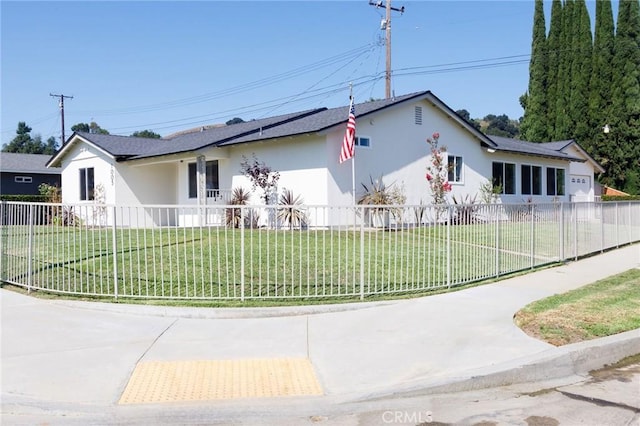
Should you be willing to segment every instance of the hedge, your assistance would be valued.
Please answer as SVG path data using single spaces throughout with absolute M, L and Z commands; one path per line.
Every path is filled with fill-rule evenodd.
M 7 201 L 30 202 L 48 202 L 47 196 L 39 195 L 12 194 L 0 194 L 0 201 Z
M 627 195 L 623 196 L 615 195 L 602 195 L 601 199 L 603 200 L 601 201 L 636 201 L 640 200 L 640 195 Z

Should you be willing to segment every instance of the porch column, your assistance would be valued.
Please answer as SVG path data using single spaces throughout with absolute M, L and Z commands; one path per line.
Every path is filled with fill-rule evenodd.
M 197 190 L 197 195 L 198 205 L 202 206 L 206 205 L 207 194 L 206 191 L 206 161 L 204 155 L 199 155 L 196 159 Z

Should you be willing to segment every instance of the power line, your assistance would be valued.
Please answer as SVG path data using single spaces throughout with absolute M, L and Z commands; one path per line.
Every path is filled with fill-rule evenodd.
M 302 75 L 319 70 L 343 61 L 347 60 L 351 61 L 374 48 L 373 44 L 369 43 L 331 57 L 291 70 L 278 74 L 228 88 L 195 96 L 161 103 L 117 109 L 109 110 L 94 110 L 89 112 L 96 115 L 119 115 L 149 112 L 192 105 L 197 103 L 201 103 L 241 93 L 271 85 Z M 87 113 L 88 111 L 79 111 Z
M 108 129 L 116 134 L 143 128 L 152 128 L 156 131 L 160 130 L 200 124 L 207 121 L 226 118 L 230 115 L 240 115 L 263 112 L 272 109 L 320 98 L 326 98 L 330 96 L 347 90 L 346 82 L 340 82 L 316 89 L 317 83 L 302 92 L 240 107 L 177 119 Z M 530 59 L 530 54 L 520 54 L 500 57 L 422 66 L 402 68 L 393 71 L 395 76 L 399 78 L 415 75 L 423 75 L 464 71 L 497 67 L 511 66 L 525 63 Z M 385 77 L 385 72 L 376 70 L 373 74 L 363 75 L 357 78 L 349 78 L 354 84 L 354 89 L 360 88 L 360 94 L 366 85 L 367 88 L 374 85 Z M 231 88 L 216 92 L 218 97 L 223 97 L 223 93 L 229 96 L 235 95 L 239 92 L 233 92 Z M 354 58 L 350 58 L 350 63 L 367 52 L 361 52 Z M 244 87 L 254 83 L 242 84 L 234 87 Z M 92 115 L 97 115 L 101 111 L 90 111 Z M 257 81 L 264 81 L 269 79 L 265 78 Z M 356 52 L 356 48 L 348 52 Z M 188 99 L 194 99 L 199 97 L 193 97 Z

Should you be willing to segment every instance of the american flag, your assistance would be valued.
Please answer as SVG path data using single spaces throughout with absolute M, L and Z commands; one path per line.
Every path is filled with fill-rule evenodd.
M 352 158 L 354 155 L 355 133 L 356 129 L 355 116 L 355 111 L 353 102 L 353 98 L 351 98 L 347 126 L 343 140 L 339 161 L 341 163 Z

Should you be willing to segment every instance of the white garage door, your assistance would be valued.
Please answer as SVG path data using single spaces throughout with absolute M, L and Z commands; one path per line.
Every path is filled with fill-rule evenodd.
M 569 186 L 570 193 L 575 199 L 575 201 L 586 201 L 589 194 L 591 190 L 591 180 L 590 176 L 584 175 L 570 175 Z

